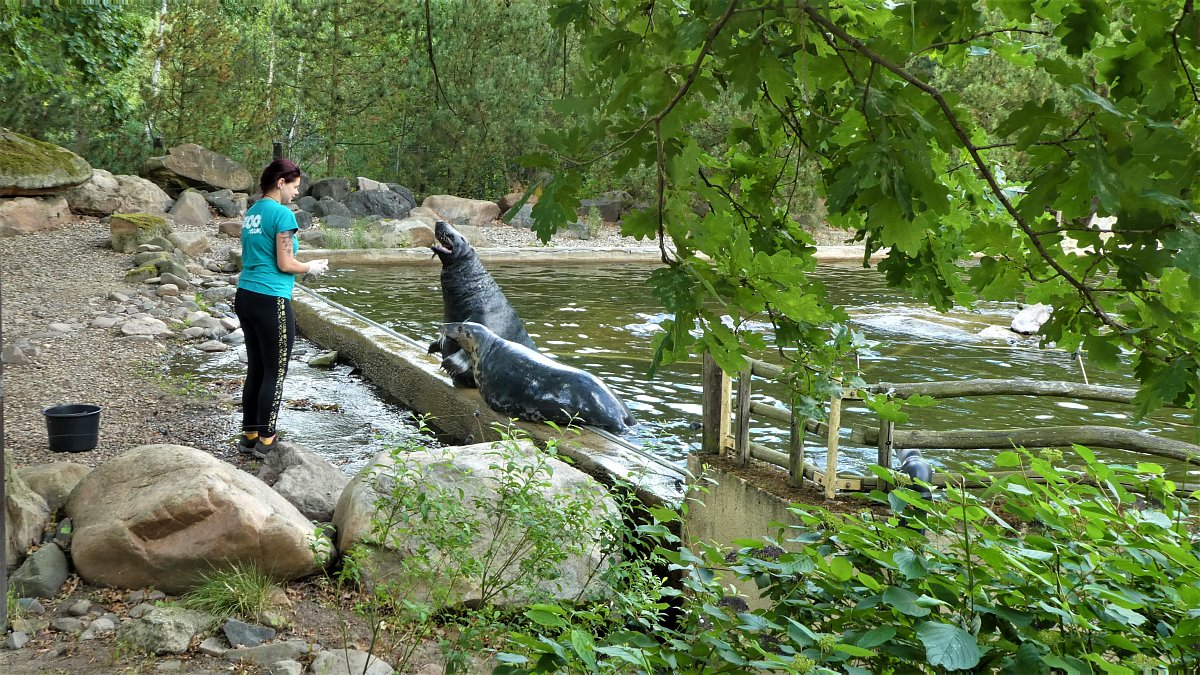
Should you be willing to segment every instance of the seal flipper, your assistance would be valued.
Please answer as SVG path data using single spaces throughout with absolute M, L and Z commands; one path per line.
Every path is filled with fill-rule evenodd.
M 451 378 L 457 387 L 474 387 L 474 375 L 472 369 L 472 362 L 466 351 L 460 350 L 444 358 L 441 363 L 441 367 Z

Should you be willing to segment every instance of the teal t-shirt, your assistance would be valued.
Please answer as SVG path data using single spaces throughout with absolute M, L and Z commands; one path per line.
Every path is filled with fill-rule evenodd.
M 295 216 L 290 210 L 273 199 L 263 198 L 255 202 L 244 218 L 241 234 L 242 250 L 242 270 L 237 287 L 268 295 L 291 299 L 295 283 L 295 275 L 283 272 L 277 266 L 275 247 L 275 238 L 278 233 L 299 230 Z M 298 241 L 293 236 L 293 255 L 298 251 Z

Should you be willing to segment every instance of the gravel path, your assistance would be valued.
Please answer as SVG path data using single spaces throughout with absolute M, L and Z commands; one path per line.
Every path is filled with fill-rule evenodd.
M 94 465 L 139 444 L 169 442 L 215 451 L 230 434 L 228 407 L 218 409 L 215 398 L 196 392 L 183 392 L 165 376 L 165 366 L 178 341 L 139 341 L 123 336 L 115 329 L 88 328 L 91 321 L 116 303 L 106 299 L 112 291 L 137 296 L 137 290 L 122 280 L 133 258 L 109 248 L 109 227 L 94 218 L 80 218 L 58 229 L 0 240 L 0 272 L 3 284 L 1 300 L 4 345 L 32 346 L 29 364 L 5 364 L 3 372 L 4 400 L 3 420 L 5 450 L 17 465 L 65 460 Z M 92 403 L 102 406 L 100 444 L 94 451 L 68 454 L 49 452 L 43 408 L 61 403 Z M 64 333 L 50 328 L 50 323 L 69 323 L 72 329 Z

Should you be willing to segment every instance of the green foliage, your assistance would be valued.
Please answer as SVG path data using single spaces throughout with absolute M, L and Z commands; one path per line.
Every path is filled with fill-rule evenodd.
M 879 268 L 893 285 L 907 287 L 939 308 L 1020 295 L 1056 308 L 1045 337 L 1068 349 L 1083 344 L 1109 357 L 1119 349 L 1135 354 L 1143 414 L 1166 402 L 1195 405 L 1200 376 L 1193 354 L 1200 352 L 1195 210 L 1200 52 L 1192 4 L 1075 0 L 1024 3 L 995 0 L 971 3 L 798 4 L 694 1 L 681 5 L 619 0 L 554 0 L 550 13 L 553 25 L 577 31 L 584 60 L 571 95 L 559 107 L 574 124 L 545 136 L 554 154 L 539 161 L 569 169 L 546 188 L 553 204 L 534 209 L 535 229 L 544 239 L 568 217 L 589 167 L 611 165 L 616 173 L 651 170 L 657 184 L 650 208 L 625 221 L 626 235 L 670 238 L 677 251 L 670 270 L 655 275 L 654 284 L 675 321 L 658 339 L 657 359 L 667 362 L 706 350 L 727 370 L 736 370 L 753 345 L 738 324 L 755 316 L 773 322 L 778 342 L 804 356 L 794 369 L 814 368 L 818 378 L 798 377 L 809 396 L 843 375 L 847 344 L 828 340 L 839 313 L 810 278 L 814 250 L 791 207 L 794 186 L 819 165 L 815 194 L 825 198 L 830 224 L 847 229 L 872 252 L 889 249 Z M 700 135 L 715 110 L 727 119 L 724 143 L 716 148 Z M 1118 218 L 1110 234 L 1091 221 L 1092 214 Z M 977 257 L 983 261 L 969 276 L 960 270 Z M 1170 278 L 1171 294 L 1159 289 Z
M 492 606 L 515 596 L 547 601 L 558 587 L 559 567 L 566 558 L 602 548 L 615 524 L 604 510 L 601 493 L 584 490 L 574 495 L 551 495 L 553 443 L 543 452 L 528 454 L 512 431 L 504 431 L 505 439 L 495 445 L 488 468 L 495 474 L 488 489 L 467 491 L 457 485 L 458 470 L 447 457 L 439 461 L 411 461 L 405 456 L 422 449 L 414 442 L 391 449 L 391 464 L 376 466 L 369 477 L 378 495 L 369 536 L 346 557 L 337 578 L 340 587 L 364 587 L 353 609 L 368 620 L 374 636 L 401 669 L 424 640 L 435 637 L 451 611 L 463 611 L 461 599 L 466 588 L 477 589 L 471 607 L 456 625 L 457 640 L 446 641 L 443 647 L 459 660 L 496 631 L 490 628 L 497 620 Z
M 324 237 L 321 247 L 331 249 L 363 249 L 386 248 L 387 244 L 380 233 L 369 219 L 358 218 L 353 221 L 350 229 L 323 228 Z
M 203 611 L 220 616 L 238 616 L 249 622 L 257 622 L 259 614 L 269 606 L 274 594 L 280 590 L 272 578 L 252 564 L 231 564 L 227 569 L 214 569 L 201 575 L 201 581 L 183 596 L 182 604 L 186 607 Z
M 0 109 L 0 126 L 43 140 L 63 145 L 89 159 L 100 156 L 116 169 L 141 158 L 132 148 L 145 145 L 144 129 L 129 120 L 137 106 L 138 94 L 135 73 L 140 69 L 137 57 L 148 28 L 148 10 L 107 1 L 59 5 L 44 3 L 11 3 L 0 16 L 0 95 L 8 103 Z M 141 134 L 141 143 L 127 143 Z
M 1188 673 L 1200 665 L 1194 646 L 1200 637 L 1200 531 L 1197 527 L 1197 495 L 1180 496 L 1159 465 L 1109 466 L 1096 461 L 1087 448 L 1075 447 L 1081 469 L 1064 469 L 1061 461 L 1015 452 L 1002 453 L 996 463 L 1020 471 L 994 481 L 982 495 L 949 486 L 945 499 L 929 503 L 907 488 L 872 496 L 904 515 L 882 518 L 869 512 L 841 515 L 794 505 L 799 524 L 782 530 L 777 538 L 742 542 L 743 548 L 728 555 L 709 546 L 684 549 L 666 526 L 677 516 L 656 510 L 657 522 L 638 529 L 638 537 L 655 541 L 654 558 L 683 574 L 683 594 L 659 587 L 657 599 L 676 597 L 682 603 L 673 623 L 646 614 L 623 627 L 595 625 L 592 610 L 545 605 L 526 612 L 533 630 L 516 636 L 499 672 L 824 672 L 875 673 L 924 671 L 1134 673 L 1150 667 Z M 720 574 L 755 582 L 769 602 L 767 609 L 740 610 Z

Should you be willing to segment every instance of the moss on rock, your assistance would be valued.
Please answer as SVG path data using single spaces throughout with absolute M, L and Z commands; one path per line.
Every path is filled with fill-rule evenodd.
M 159 275 L 157 268 L 152 264 L 146 264 L 135 268 L 126 273 L 125 278 L 125 282 L 133 284 L 139 284 Z
M 83 158 L 64 148 L 15 133 L 5 129 L 0 129 L 0 196 L 50 194 L 80 185 L 92 177 L 92 167 Z
M 163 216 L 142 212 L 135 213 L 115 214 L 110 218 L 110 230 L 112 238 L 112 248 L 118 252 L 129 253 L 135 252 L 140 245 L 148 242 L 157 237 L 165 238 L 171 231 L 170 223 Z

